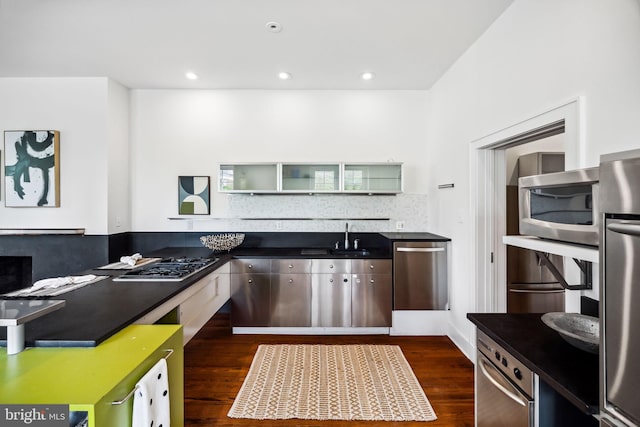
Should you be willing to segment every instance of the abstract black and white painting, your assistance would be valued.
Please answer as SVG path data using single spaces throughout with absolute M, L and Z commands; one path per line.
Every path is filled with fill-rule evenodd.
M 178 207 L 180 215 L 208 215 L 210 212 L 209 176 L 179 176 L 179 205 Z
M 5 170 L 5 207 L 60 207 L 59 179 L 60 175 L 59 156 L 59 132 L 51 130 L 43 131 L 4 131 L 4 142 L 5 154 L 4 158 Z

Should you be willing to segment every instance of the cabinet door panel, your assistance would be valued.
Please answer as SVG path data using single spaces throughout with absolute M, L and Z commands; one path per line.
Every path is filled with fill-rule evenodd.
M 311 322 L 314 327 L 351 327 L 351 274 L 312 274 L 312 317 Z
M 312 259 L 311 270 L 313 274 L 326 274 L 347 273 L 351 273 L 351 259 Z
M 276 327 L 280 326 L 285 327 L 307 327 L 311 325 L 311 283 L 309 274 L 279 274 L 272 275 L 271 286 L 271 326 Z
M 278 166 L 275 164 L 221 164 L 219 170 L 219 192 L 237 192 L 241 193 L 264 192 L 276 192 L 278 189 Z
M 269 326 L 270 304 L 270 277 L 266 274 L 231 274 L 231 318 L 232 326 Z
M 229 274 L 222 274 L 212 273 L 193 286 L 198 286 L 202 281 L 203 285 L 199 291 L 180 304 L 180 322 L 183 326 L 184 336 L 184 345 L 188 342 L 229 299 L 230 295 Z
M 375 275 L 367 274 L 354 274 L 352 277 L 352 292 L 351 296 L 352 318 L 352 327 L 390 327 L 392 315 L 392 278 L 390 274 L 379 274 Z
M 340 164 L 282 164 L 282 190 L 285 192 L 336 192 L 339 190 L 340 176 Z
M 271 269 L 271 259 L 234 259 L 231 263 L 231 273 L 238 274 L 269 274 Z
M 351 259 L 352 271 L 353 274 L 392 274 L 392 261 L 389 259 Z
M 271 272 L 281 274 L 296 274 L 309 273 L 311 270 L 311 260 L 307 259 L 281 259 L 277 260 L 275 259 L 271 261 Z
M 386 164 L 345 164 L 343 167 L 343 190 L 347 192 L 362 193 L 372 192 L 373 193 L 398 193 L 402 192 L 402 164 L 384 163 Z

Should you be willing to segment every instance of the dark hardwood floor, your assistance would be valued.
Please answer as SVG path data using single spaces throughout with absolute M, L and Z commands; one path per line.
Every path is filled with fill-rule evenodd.
M 302 427 L 321 426 L 371 426 L 375 425 L 412 427 L 421 426 L 474 426 L 474 394 L 473 365 L 447 337 L 396 337 L 375 335 L 345 336 L 232 335 L 227 314 L 218 314 L 185 346 L 185 426 L 298 426 Z M 244 380 L 259 344 L 278 344 L 297 343 L 320 344 L 388 344 L 399 345 L 429 399 L 438 418 L 435 422 L 318 421 L 310 420 L 253 420 L 228 418 L 227 414 Z

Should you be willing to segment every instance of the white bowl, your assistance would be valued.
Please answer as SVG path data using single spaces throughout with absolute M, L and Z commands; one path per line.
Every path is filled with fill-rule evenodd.
M 575 313 L 552 312 L 542 315 L 542 321 L 548 326 L 558 332 L 565 341 L 578 348 L 591 353 L 598 354 L 599 348 L 599 319 L 594 317 L 584 315 Z

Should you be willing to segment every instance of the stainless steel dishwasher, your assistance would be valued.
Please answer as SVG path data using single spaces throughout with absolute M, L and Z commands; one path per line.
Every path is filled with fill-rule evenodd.
M 448 299 L 447 258 L 447 242 L 399 241 L 393 243 L 394 297 L 394 310 L 445 310 L 449 308 Z
M 535 406 L 534 399 L 534 374 L 513 356 L 482 332 L 478 330 L 477 341 L 477 359 L 475 372 L 476 390 L 476 427 L 533 427 L 535 422 L 534 415 Z

